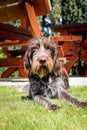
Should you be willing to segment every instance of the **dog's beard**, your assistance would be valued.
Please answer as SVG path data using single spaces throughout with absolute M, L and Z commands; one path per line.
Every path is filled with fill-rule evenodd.
M 41 76 L 41 78 L 45 76 L 45 74 L 46 76 L 49 71 L 48 68 L 44 66 L 40 66 L 39 70 L 38 68 L 38 74 L 40 78 Z
M 52 72 L 53 68 L 53 62 L 51 61 L 49 62 L 48 62 L 44 65 L 42 65 L 36 62 L 37 63 L 34 62 L 32 67 L 33 69 L 33 73 L 36 74 L 41 78 L 45 76 L 50 72 Z

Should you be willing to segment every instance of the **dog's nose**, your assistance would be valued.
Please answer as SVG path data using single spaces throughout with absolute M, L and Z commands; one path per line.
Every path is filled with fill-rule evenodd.
M 41 59 L 39 60 L 40 64 L 44 64 L 46 61 L 46 59 Z

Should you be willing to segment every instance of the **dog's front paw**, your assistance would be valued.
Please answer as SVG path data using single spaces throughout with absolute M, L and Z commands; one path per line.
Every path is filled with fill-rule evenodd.
M 51 110 L 56 110 L 61 108 L 62 107 L 55 104 L 50 104 L 52 105 L 49 105 L 48 109 Z

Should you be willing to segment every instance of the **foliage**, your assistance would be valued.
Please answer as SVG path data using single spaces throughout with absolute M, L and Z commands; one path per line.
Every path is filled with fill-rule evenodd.
M 66 1 L 61 0 L 61 8 L 62 6 L 61 12 L 63 20 L 63 24 L 68 24 L 77 23 L 81 23 L 86 22 L 87 18 L 86 20 L 86 6 L 84 2 L 84 0 L 78 0 L 80 1 L 76 0 L 64 0 Z
M 60 24 L 58 25 L 67 24 L 80 23 L 87 22 L 87 2 L 84 0 L 64 0 L 66 1 L 62 0 L 51 0 L 51 4 L 52 6 L 50 14 L 45 15 L 42 17 L 42 21 L 40 17 L 40 19 L 39 22 L 40 20 L 40 25 L 43 35 L 47 36 L 50 35 L 56 35 L 56 33 L 51 30 L 50 25 L 53 24 L 58 24 L 56 25 Z
M 60 0 L 56 1 L 58 0 L 53 0 L 52 9 L 51 13 L 50 15 L 53 23 L 56 24 L 62 24 L 60 23 L 65 24 L 69 24 L 78 23 L 82 23 L 87 21 L 87 17 L 86 14 L 87 16 L 86 12 L 87 8 L 87 4 L 86 4 L 85 0 L 78 0 L 80 1 L 76 0 Z
M 0 59 L 3 58 L 7 57 L 6 56 L 1 47 L 0 52 Z
M 10 87 L 0 87 L 0 129 L 3 130 L 75 130 L 86 130 L 87 128 L 87 109 L 78 108 L 73 106 L 71 106 L 64 102 L 63 101 L 55 100 L 52 99 L 52 101 L 58 104 L 60 104 L 62 105 L 62 109 L 54 111 L 51 111 L 46 109 L 41 106 L 35 105 L 33 101 L 31 100 L 22 99 L 23 96 L 27 96 L 27 94 L 18 92 L 17 90 Z M 73 88 L 71 92 L 74 95 L 78 97 L 81 97 L 81 100 L 87 100 L 86 91 L 87 91 L 87 87 L 76 87 L 78 88 Z
M 61 13 L 61 0 L 53 0 L 52 5 L 51 14 L 50 12 L 49 16 L 53 24 L 59 24 L 60 23 Z

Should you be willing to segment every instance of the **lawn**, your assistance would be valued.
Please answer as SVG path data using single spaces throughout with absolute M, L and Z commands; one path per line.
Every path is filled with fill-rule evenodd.
M 52 99 L 52 102 L 54 102 L 62 105 L 62 109 L 54 111 L 48 110 L 39 105 L 35 105 L 32 100 L 27 100 L 22 98 L 23 96 L 27 96 L 27 94 L 18 92 L 18 91 L 19 90 L 8 87 L 0 87 L 0 130 L 87 130 L 87 108 L 81 109 L 83 108 L 78 108 L 74 106 L 70 106 L 70 105 L 62 101 Z M 87 100 L 87 87 L 78 87 L 76 88 L 72 88 L 71 93 L 75 96 L 79 98 L 81 99 L 79 100 Z

